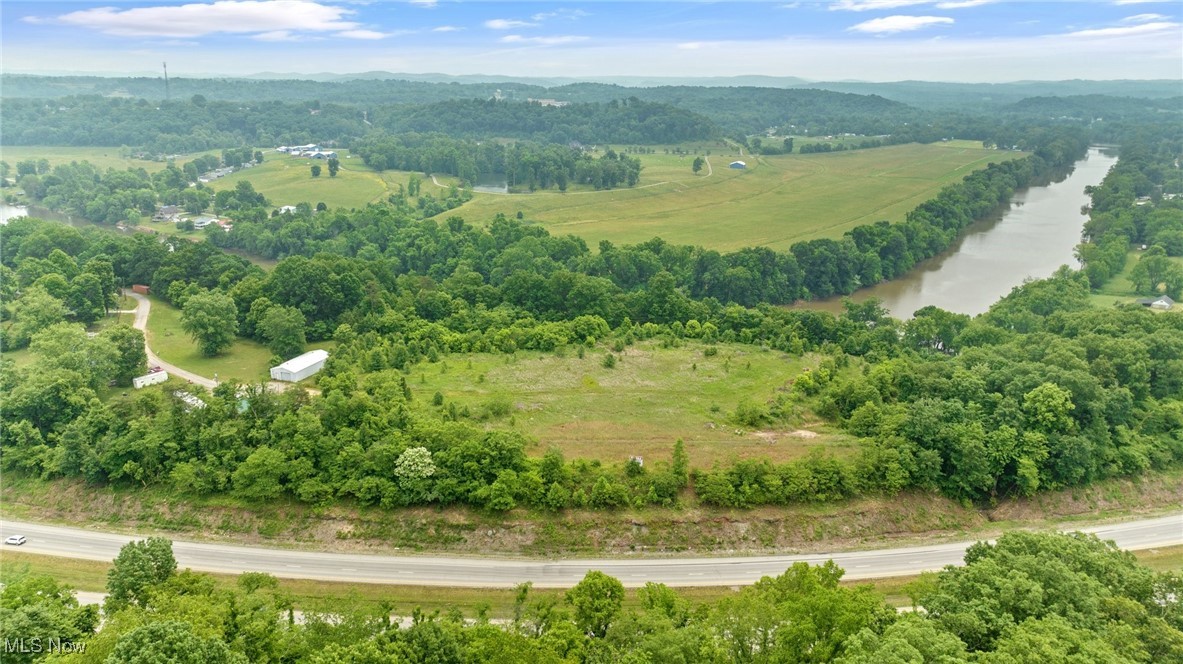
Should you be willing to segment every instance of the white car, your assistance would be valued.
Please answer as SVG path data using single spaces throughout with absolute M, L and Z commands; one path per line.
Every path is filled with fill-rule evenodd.
M 5 543 L 7 545 L 23 545 L 27 541 L 25 536 L 21 535 L 13 535 L 6 538 Z

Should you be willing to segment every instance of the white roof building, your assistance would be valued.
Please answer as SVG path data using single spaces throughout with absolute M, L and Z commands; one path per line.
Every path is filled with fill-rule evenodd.
M 317 349 L 288 360 L 281 364 L 270 369 L 271 378 L 278 381 L 297 382 L 315 374 L 323 368 L 330 353 L 322 349 Z
M 165 371 L 155 371 L 142 376 L 133 378 L 133 388 L 140 389 L 147 386 L 162 383 L 167 381 L 170 375 Z

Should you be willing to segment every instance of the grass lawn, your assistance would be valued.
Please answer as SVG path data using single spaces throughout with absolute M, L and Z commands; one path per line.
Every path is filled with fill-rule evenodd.
M 148 344 L 156 354 L 166 361 L 204 377 L 213 377 L 216 373 L 219 381 L 234 379 L 245 382 L 255 382 L 269 379 L 268 371 L 272 354 L 264 345 L 250 339 L 236 338 L 229 350 L 213 358 L 202 356 L 196 343 L 181 327 L 181 311 L 153 295 L 147 330 Z M 336 344 L 332 340 L 308 345 L 308 349 L 321 348 L 329 349 Z
M 664 349 L 653 341 L 637 344 L 616 355 L 618 360 L 613 369 L 603 367 L 606 348 L 587 349 L 582 359 L 570 348 L 561 357 L 553 353 L 520 352 L 512 356 L 483 354 L 448 357 L 438 363 L 423 363 L 412 368 L 407 379 L 418 403 L 429 404 L 437 391 L 460 409 L 467 407 L 471 415 L 478 418 L 500 403 L 507 407 L 510 415 L 489 418 L 488 427 L 517 429 L 536 441 L 527 452 L 540 457 L 551 445 L 561 448 L 567 458 L 599 459 L 607 463 L 624 463 L 632 454 L 655 460 L 669 460 L 675 440 L 682 438 L 694 467 L 704 468 L 735 458 L 769 458 L 777 462 L 797 458 L 819 445 L 839 454 L 856 449 L 855 439 L 827 427 L 810 426 L 808 431 L 782 426 L 756 432 L 728 421 L 740 400 L 766 403 L 806 366 L 812 366 L 813 357 L 801 358 L 740 344 L 720 345 L 718 355 L 705 357 L 703 344 L 687 343 L 684 347 Z
M 553 233 L 578 235 L 593 245 L 604 239 L 619 243 L 643 242 L 657 236 L 676 244 L 699 244 L 724 251 L 750 246 L 768 246 L 782 251 L 797 241 L 822 237 L 836 238 L 855 226 L 880 220 L 901 221 L 907 212 L 934 195 L 940 188 L 994 162 L 1022 157 L 1022 153 L 988 150 L 969 142 L 957 141 L 927 145 L 914 144 L 822 154 L 754 157 L 716 147 L 709 158 L 714 174 L 693 174 L 690 167 L 693 156 L 640 155 L 644 168 L 637 188 L 597 192 L 540 192 L 517 195 L 476 194 L 473 200 L 449 214 L 459 214 L 474 223 L 486 223 L 499 211 L 513 217 L 519 210 L 528 219 L 545 225 Z M 749 164 L 746 170 L 729 169 L 726 164 L 740 157 Z
M 37 356 L 27 347 L 19 350 L 4 350 L 0 355 L 3 358 L 14 362 L 14 366 L 19 369 L 27 367 L 37 360 Z
M 1113 277 L 1099 289 L 1091 294 L 1090 300 L 1094 307 L 1107 308 L 1122 304 L 1131 304 L 1144 297 L 1148 297 L 1148 294 L 1136 291 L 1130 276 L 1143 252 L 1136 250 L 1132 250 L 1128 253 L 1125 266 L 1122 273 Z M 1171 313 L 1183 311 L 1183 307 L 1177 305 L 1168 311 L 1152 310 L 1158 313 Z M 1183 266 L 1183 257 L 1173 257 L 1168 260 Z
M 237 172 L 209 183 L 207 187 L 215 192 L 234 188 L 239 180 L 247 180 L 276 207 L 306 202 L 314 206 L 322 201 L 330 208 L 358 208 L 383 199 L 397 191 L 399 183 L 406 184 L 411 173 L 396 171 L 377 172 L 364 165 L 360 158 L 350 156 L 348 150 L 339 150 L 341 169 L 336 177 L 329 177 L 326 161 L 296 157 L 271 151 L 264 152 L 265 159 L 263 164 Z M 314 179 L 309 170 L 314 163 L 322 166 L 322 174 Z M 429 182 L 423 193 L 428 193 L 432 189 Z
M 29 146 L 0 146 L 0 158 L 6 161 L 15 168 L 16 162 L 31 159 L 38 160 L 43 158 L 48 160 L 51 166 L 73 162 L 87 161 L 101 169 L 112 168 L 123 170 L 130 168 L 142 168 L 150 173 L 162 170 L 167 166 L 166 162 L 135 159 L 120 156 L 120 147 Z M 176 161 L 178 166 L 203 154 L 220 154 L 219 149 L 211 151 L 186 155 Z

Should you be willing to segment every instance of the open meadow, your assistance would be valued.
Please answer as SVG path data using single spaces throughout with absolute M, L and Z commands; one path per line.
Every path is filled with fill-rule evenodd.
M 294 156 L 265 149 L 263 164 L 237 172 L 207 184 L 213 192 L 234 188 L 239 180 L 250 181 L 255 190 L 265 195 L 274 208 L 306 202 L 315 207 L 320 201 L 330 208 L 360 208 L 369 203 L 379 201 L 396 192 L 399 184 L 407 184 L 410 173 L 390 170 L 379 173 L 365 165 L 360 158 L 351 157 L 348 150 L 338 150 L 340 157 L 340 171 L 336 177 L 329 177 L 326 161 Z M 311 167 L 315 163 L 323 168 L 320 176 L 312 178 Z
M 556 234 L 574 234 L 594 245 L 603 239 L 622 244 L 644 242 L 656 236 L 675 244 L 696 244 L 724 251 L 759 245 L 783 251 L 798 241 L 824 237 L 836 238 L 857 225 L 883 220 L 901 221 L 909 210 L 933 196 L 939 189 L 990 163 L 1021 157 L 1023 153 L 988 150 L 969 140 L 926 145 L 914 144 L 820 154 L 755 157 L 715 152 L 707 158 L 711 164 L 696 175 L 691 172 L 692 156 L 640 155 L 644 168 L 637 188 L 596 192 L 537 192 L 530 194 L 476 194 L 473 200 L 448 214 L 459 214 L 473 223 L 485 223 L 499 212 L 512 216 L 519 212 Z M 727 168 L 737 158 L 748 164 L 745 170 Z
M 1137 292 L 1130 277 L 1133 270 L 1142 254 L 1141 251 L 1131 250 L 1127 256 L 1125 267 L 1121 273 L 1113 276 L 1090 296 L 1090 301 L 1093 306 L 1101 308 L 1109 308 L 1118 305 L 1131 304 L 1149 295 Z M 1183 266 L 1183 257 L 1170 257 L 1170 261 Z M 1183 312 L 1183 306 L 1177 305 L 1169 311 L 1175 313 Z
M 126 148 L 114 147 L 61 146 L 0 146 L 0 158 L 7 162 L 13 167 L 20 161 L 46 159 L 51 167 L 61 164 L 86 161 L 102 169 L 111 168 L 118 170 L 125 170 L 129 168 L 142 168 L 150 173 L 162 170 L 167 166 L 167 162 L 136 159 L 120 155 Z M 175 160 L 178 166 L 204 154 L 220 154 L 220 150 L 184 155 Z
M 455 409 L 487 422 L 487 427 L 517 430 L 535 441 L 527 452 L 538 457 L 554 445 L 568 458 L 598 459 L 609 464 L 623 463 L 637 454 L 650 461 L 669 459 L 675 440 L 682 439 L 694 467 L 703 468 L 738 458 L 766 458 L 779 462 L 800 458 L 816 447 L 840 455 L 855 450 L 855 439 L 825 425 L 773 426 L 758 430 L 736 424 L 732 416 L 741 401 L 764 405 L 816 360 L 738 344 L 719 345 L 717 355 L 705 356 L 707 346 L 693 342 L 677 348 L 662 348 L 656 341 L 638 343 L 617 354 L 614 368 L 605 367 L 606 349 L 586 349 L 582 358 L 574 347 L 561 353 L 519 352 L 513 355 L 476 354 L 446 357 L 440 362 L 412 366 L 407 381 L 419 403 L 431 403 L 436 392 L 443 397 L 439 410 Z

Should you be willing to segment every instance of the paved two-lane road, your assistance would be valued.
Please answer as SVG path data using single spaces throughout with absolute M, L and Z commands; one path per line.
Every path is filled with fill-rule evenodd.
M 424 556 L 395 556 L 285 550 L 206 543 L 174 541 L 174 552 L 180 566 L 200 571 L 236 574 L 247 571 L 265 572 L 281 577 L 347 582 L 467 587 L 510 587 L 529 580 L 537 587 L 571 587 L 589 570 L 598 569 L 619 579 L 627 586 L 635 587 L 651 581 L 674 586 L 720 586 L 749 584 L 767 575 L 779 575 L 794 562 L 803 561 L 816 564 L 832 559 L 846 570 L 846 579 L 864 579 L 915 574 L 961 563 L 967 542 L 879 550 L 800 555 L 704 558 L 627 558 L 596 560 L 537 560 Z M 20 550 L 49 555 L 108 561 L 116 556 L 121 545 L 135 538 L 125 535 L 7 520 L 0 525 L 0 536 L 23 533 L 29 540 Z M 1158 518 L 1080 528 L 1116 542 L 1121 548 L 1135 550 L 1183 544 L 1183 513 Z

